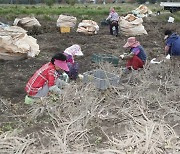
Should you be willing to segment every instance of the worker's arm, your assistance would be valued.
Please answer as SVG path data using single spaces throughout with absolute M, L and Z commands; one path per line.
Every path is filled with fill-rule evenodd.
M 111 12 L 108 17 L 107 16 L 106 20 L 110 20 L 111 16 Z
M 167 55 L 169 51 L 170 47 L 166 45 L 165 48 L 165 55 Z
M 132 51 L 130 54 L 126 55 L 120 55 L 120 56 L 123 60 L 127 60 L 131 59 L 134 55 L 134 53 Z

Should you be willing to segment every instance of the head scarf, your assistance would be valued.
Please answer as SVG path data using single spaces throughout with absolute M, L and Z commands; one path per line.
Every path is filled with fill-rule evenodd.
M 139 46 L 140 44 L 138 41 L 137 42 L 135 37 L 129 37 L 127 40 L 126 44 L 122 47 L 126 48 L 131 47 L 131 48 Z
M 115 10 L 112 6 L 110 9 L 110 12 L 115 12 Z
M 64 53 L 65 53 L 72 56 L 77 55 L 78 56 L 82 56 L 83 54 L 81 50 L 81 47 L 77 44 L 75 44 L 71 46 L 66 49 L 65 49 Z

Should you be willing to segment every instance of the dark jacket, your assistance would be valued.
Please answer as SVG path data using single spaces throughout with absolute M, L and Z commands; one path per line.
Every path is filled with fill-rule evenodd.
M 180 56 L 180 36 L 175 33 L 174 33 L 168 37 L 166 41 L 166 46 L 170 46 L 168 47 L 170 48 L 168 53 L 171 55 L 178 56 Z

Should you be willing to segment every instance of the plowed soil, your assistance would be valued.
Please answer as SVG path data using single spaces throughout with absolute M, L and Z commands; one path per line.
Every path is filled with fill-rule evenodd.
M 109 35 L 109 30 L 108 26 L 101 26 L 99 21 L 97 21 L 100 26 L 100 30 L 97 35 L 87 35 L 80 33 L 76 33 L 76 28 L 72 29 L 70 33 L 61 34 L 56 27 L 56 21 L 44 21 L 40 19 L 39 20 L 42 26 L 40 29 L 35 29 L 29 30 L 28 34 L 36 38 L 38 43 L 40 47 L 40 53 L 37 57 L 33 58 L 24 59 L 16 61 L 8 61 L 0 60 L 0 82 L 1 88 L 0 93 L 0 97 L 9 100 L 13 103 L 19 103 L 24 101 L 25 93 L 24 88 L 26 83 L 33 73 L 45 63 L 51 59 L 51 56 L 58 52 L 62 52 L 68 47 L 74 44 L 78 44 L 81 46 L 84 56 L 82 57 L 77 57 L 76 60 L 80 65 L 80 72 L 82 73 L 91 69 L 96 66 L 91 62 L 91 57 L 93 53 L 111 53 L 116 56 L 120 55 L 125 51 L 122 46 L 125 44 L 127 37 L 121 34 L 117 37 Z M 163 56 L 164 52 L 163 50 L 164 48 L 164 37 L 163 33 L 165 29 L 169 28 L 174 30 L 180 33 L 180 23 L 170 23 L 158 21 L 155 17 L 149 17 L 145 19 L 143 24 L 148 33 L 148 35 L 137 36 L 137 38 L 144 47 L 147 53 L 149 60 L 162 54 Z M 123 66 L 125 61 L 119 60 L 119 67 Z M 9 24 L 13 21 L 8 21 Z M 0 18 L 1 21 L 5 21 L 4 20 Z

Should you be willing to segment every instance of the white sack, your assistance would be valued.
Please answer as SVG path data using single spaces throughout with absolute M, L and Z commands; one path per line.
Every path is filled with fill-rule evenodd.
M 99 31 L 99 27 L 95 21 L 89 20 L 84 20 L 80 23 L 79 23 L 78 27 L 77 32 L 81 32 L 87 34 L 97 34 L 97 31 Z
M 127 36 L 135 36 L 140 35 L 147 34 L 147 31 L 145 30 L 143 24 L 142 26 L 143 21 L 142 18 L 135 18 L 135 20 L 133 21 L 129 21 L 125 20 L 128 18 L 124 17 L 121 17 L 119 21 L 119 25 L 120 27 L 121 33 Z
M 33 57 L 39 54 L 40 50 L 39 51 L 39 46 L 36 39 L 32 37 L 27 35 L 27 30 L 26 32 L 23 28 L 15 26 L 9 26 L 11 27 L 0 28 L 0 53 L 4 53 L 13 54 L 17 53 L 18 54 L 25 54 L 30 57 Z
M 77 20 L 77 18 L 72 16 L 62 15 L 60 15 L 57 21 L 57 27 L 70 27 L 74 28 L 76 24 Z
M 152 12 L 148 7 L 144 5 L 140 5 L 139 7 L 132 11 L 132 13 L 136 15 L 136 16 L 141 18 L 146 17 L 147 17 L 147 16 L 152 14 Z
M 16 18 L 14 21 L 13 25 L 15 26 L 19 26 L 17 25 L 24 27 L 34 27 L 32 26 L 40 27 L 41 25 L 38 20 L 34 17 L 25 17 L 23 18 L 19 19 L 21 18 Z

